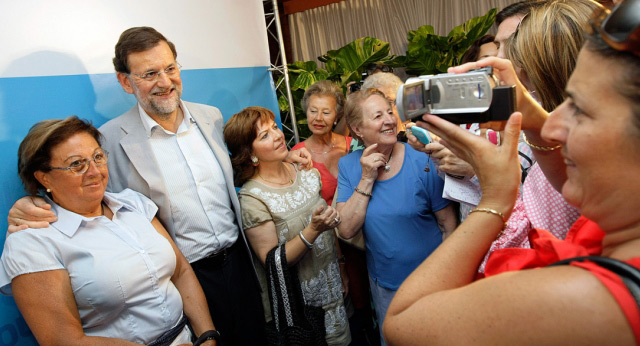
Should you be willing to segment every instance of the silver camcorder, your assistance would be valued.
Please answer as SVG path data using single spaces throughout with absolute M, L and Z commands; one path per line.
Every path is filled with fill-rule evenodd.
M 515 86 L 499 86 L 497 79 L 493 76 L 491 66 L 461 74 L 449 74 L 427 75 L 410 78 L 399 88 L 396 99 L 396 103 L 399 115 L 402 121 L 415 120 L 424 114 L 433 114 L 456 124 L 482 123 L 490 121 L 506 121 L 516 108 Z

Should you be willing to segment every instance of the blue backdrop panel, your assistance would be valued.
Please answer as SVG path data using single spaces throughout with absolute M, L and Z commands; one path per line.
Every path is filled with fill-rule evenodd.
M 107 74 L 10 78 L 0 78 L 0 161 L 2 165 L 0 172 L 0 184 L 2 191 L 0 202 L 0 235 L 6 230 L 8 210 L 17 199 L 26 195 L 17 175 L 17 152 L 19 144 L 33 124 L 42 120 L 76 115 L 91 120 L 96 127 L 125 112 L 135 104 L 135 98 L 123 91 L 113 73 Z M 219 108 L 226 120 L 243 108 L 249 106 L 262 106 L 270 109 L 276 113 L 276 120 L 280 124 L 277 102 L 273 83 L 267 67 L 184 70 L 181 73 L 183 84 L 183 100 L 212 105 Z M 11 297 L 0 296 L 0 346 L 9 345 L 37 345 L 26 324 L 20 315 Z M 4 237 L 0 237 L 0 250 L 4 244 Z

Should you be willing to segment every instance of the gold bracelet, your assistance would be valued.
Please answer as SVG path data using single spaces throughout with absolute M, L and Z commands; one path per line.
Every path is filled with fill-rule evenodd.
M 354 191 L 359 193 L 365 196 L 372 197 L 372 194 L 364 191 L 360 189 L 356 186 L 354 190 Z
M 503 213 L 497 211 L 493 209 L 487 208 L 475 208 L 468 213 L 470 214 L 476 212 L 483 212 L 492 214 L 500 217 L 503 222 L 503 226 L 502 230 L 506 229 L 507 221 Z M 497 237 L 500 237 L 502 234 L 502 232 L 499 233 Z
M 527 138 L 523 131 L 523 139 L 524 141 L 530 148 L 541 151 L 553 151 L 558 149 L 561 148 L 561 145 L 551 146 L 539 146 L 529 142 L 527 139 Z

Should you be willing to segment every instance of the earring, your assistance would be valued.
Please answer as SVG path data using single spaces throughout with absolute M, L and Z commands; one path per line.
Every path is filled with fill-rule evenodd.
M 259 161 L 257 157 L 256 156 L 252 156 L 251 159 L 253 166 L 257 166 L 259 165 Z
M 50 187 L 49 189 L 48 187 L 46 190 L 47 193 L 50 193 L 51 191 Z

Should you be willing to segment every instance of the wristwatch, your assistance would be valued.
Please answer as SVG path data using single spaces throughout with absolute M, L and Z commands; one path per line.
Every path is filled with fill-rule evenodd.
M 208 330 L 200 335 L 197 340 L 193 343 L 193 346 L 198 346 L 205 342 L 209 340 L 218 340 L 220 337 L 220 333 L 216 330 Z

